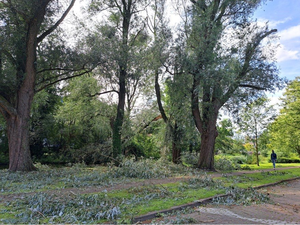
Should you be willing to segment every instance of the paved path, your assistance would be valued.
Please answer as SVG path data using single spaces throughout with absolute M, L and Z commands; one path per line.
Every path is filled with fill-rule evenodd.
M 262 187 L 260 191 L 270 195 L 270 204 L 264 204 L 245 206 L 234 205 L 232 206 L 217 205 L 208 204 L 204 206 L 198 206 L 197 203 L 191 203 L 190 206 L 195 207 L 195 212 L 187 215 L 182 215 L 182 217 L 191 218 L 193 219 L 194 223 L 201 224 L 300 224 L 300 179 L 297 179 L 284 184 Z M 265 171 L 273 171 L 273 169 L 264 169 L 262 170 L 240 171 L 237 172 L 227 173 L 227 175 L 240 175 Z M 152 223 L 151 214 L 149 212 L 148 217 L 137 217 L 135 222 L 139 220 L 148 220 L 144 223 Z M 209 175 L 212 177 L 219 177 L 224 174 L 217 172 Z M 168 219 L 172 225 L 172 220 L 176 221 L 176 217 L 165 217 L 164 220 Z M 278 168 L 275 170 L 284 170 L 292 168 L 300 168 L 300 167 L 286 167 L 284 168 Z M 181 207 L 173 207 L 179 210 Z M 156 223 L 163 219 L 159 218 Z M 164 211 L 168 213 L 168 210 Z

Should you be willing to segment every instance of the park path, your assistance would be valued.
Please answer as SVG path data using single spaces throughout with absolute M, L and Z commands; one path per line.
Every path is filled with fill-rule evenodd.
M 283 182 L 282 181 L 270 184 L 263 185 L 258 187 L 261 192 L 269 195 L 270 199 L 270 203 L 264 204 L 255 204 L 247 206 L 237 205 L 219 205 L 211 204 L 212 198 L 204 199 L 199 202 L 196 202 L 182 206 L 174 207 L 174 211 L 182 209 L 186 207 L 194 207 L 194 212 L 187 214 L 182 214 L 181 219 L 186 218 L 185 222 L 192 218 L 193 223 L 200 224 L 300 224 L 300 176 Z M 178 220 L 178 214 L 175 216 L 167 216 L 155 219 L 155 214 L 160 215 L 163 213 L 171 213 L 173 209 L 156 212 L 154 212 L 135 218 L 134 222 L 142 221 L 143 224 L 152 223 L 159 223 L 162 221 L 169 221 L 168 224 L 172 224 L 172 220 L 174 221 Z M 226 174 L 231 176 L 261 172 L 274 171 L 274 169 L 261 169 L 263 170 L 239 171 Z M 219 177 L 225 174 L 215 172 L 217 173 L 210 174 L 211 177 Z M 283 168 L 276 168 L 277 171 L 300 167 L 287 167 Z

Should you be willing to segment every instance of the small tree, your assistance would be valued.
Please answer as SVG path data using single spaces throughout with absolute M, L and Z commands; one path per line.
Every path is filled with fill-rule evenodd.
M 267 128 L 267 127 L 273 120 L 275 116 L 275 111 L 272 105 L 271 106 L 269 105 L 270 101 L 270 100 L 265 97 L 262 97 L 257 99 L 251 103 L 249 104 L 241 110 L 239 119 L 238 123 L 240 127 L 240 128 L 247 136 L 252 142 L 255 148 L 256 161 L 258 166 L 259 166 L 259 151 L 260 149 L 258 140 L 260 136 Z

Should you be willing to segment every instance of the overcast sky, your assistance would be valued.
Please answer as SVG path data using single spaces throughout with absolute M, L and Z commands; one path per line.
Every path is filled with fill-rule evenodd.
M 289 80 L 293 80 L 295 77 L 300 76 L 300 0 L 269 0 L 259 8 L 256 12 L 254 16 L 260 20 L 269 21 L 270 27 L 278 29 L 279 41 L 280 47 L 277 53 L 277 60 L 280 71 L 280 76 L 288 78 Z

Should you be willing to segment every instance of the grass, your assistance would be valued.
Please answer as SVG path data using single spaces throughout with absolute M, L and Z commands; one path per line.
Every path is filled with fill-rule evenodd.
M 242 167 L 243 167 L 247 166 L 251 168 L 251 170 L 256 170 L 267 169 L 271 169 L 273 168 L 273 164 L 271 163 L 260 163 L 260 166 L 258 166 L 255 164 L 243 164 Z M 276 168 L 280 168 L 293 167 L 300 167 L 300 163 L 276 163 Z
M 132 217 L 188 203 L 227 192 L 233 187 L 247 188 L 300 176 L 300 169 L 287 169 L 283 171 L 259 172 L 252 174 L 244 174 L 240 176 L 225 176 L 213 179 L 205 174 L 191 168 L 186 168 L 169 164 L 150 161 L 132 165 L 130 161 L 124 166 L 120 168 L 87 167 L 83 165 L 67 168 L 54 169 L 43 167 L 39 171 L 31 173 L 10 173 L 5 170 L 0 171 L 0 201 L 6 194 L 19 193 L 23 198 L 1 202 L 0 207 L 0 223 L 93 223 L 116 222 L 129 223 Z M 65 189 L 69 187 L 77 188 L 78 190 L 93 187 L 113 186 L 120 183 L 134 182 L 150 178 L 162 178 L 174 176 L 187 176 L 192 177 L 185 181 L 168 184 L 141 186 L 126 189 L 111 191 L 105 191 L 87 194 L 75 194 Z M 262 164 L 261 168 L 272 168 L 272 164 Z M 285 164 L 285 167 L 296 166 L 300 164 Z M 47 190 L 57 190 L 53 193 L 46 192 Z M 254 171 L 255 166 L 251 165 Z M 32 194 L 24 194 L 30 192 Z
M 266 184 L 278 182 L 278 181 L 285 180 L 293 178 L 300 177 L 300 169 L 287 169 L 285 170 L 279 170 L 264 172 L 260 172 L 248 174 L 244 174 L 240 176 L 228 176 L 220 178 L 216 178 L 216 179 L 221 180 L 225 187 L 226 186 L 236 186 L 242 188 L 256 187 L 259 186 Z

